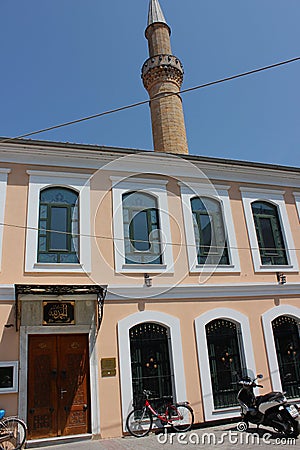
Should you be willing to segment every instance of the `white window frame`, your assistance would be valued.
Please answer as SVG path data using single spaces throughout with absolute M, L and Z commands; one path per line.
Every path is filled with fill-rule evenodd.
M 18 361 L 1 361 L 0 363 L 0 367 L 13 367 L 13 383 L 12 387 L 8 388 L 1 388 L 0 386 L 0 394 L 3 394 L 14 393 L 18 392 Z
M 245 363 L 248 370 L 248 375 L 254 378 L 256 373 L 255 361 L 251 336 L 250 324 L 248 318 L 243 314 L 235 310 L 228 308 L 218 308 L 207 312 L 199 316 L 195 320 L 195 326 L 197 347 L 198 359 L 201 380 L 202 394 L 202 398 L 204 410 L 205 421 L 236 417 L 240 411 L 240 407 L 238 406 L 216 409 L 214 408 L 213 391 L 211 379 L 211 375 L 207 342 L 206 325 L 210 322 L 217 319 L 223 319 L 233 321 L 241 328 L 241 341 L 243 346 L 240 350 L 244 352 Z
M 7 184 L 8 175 L 11 171 L 11 169 L 0 168 L 0 271 L 1 271 L 2 257 L 3 235 L 3 231 L 4 227 L 2 224 L 4 223 L 5 213 L 6 198 Z
M 240 263 L 231 208 L 229 195 L 228 191 L 231 186 L 208 186 L 207 184 L 191 183 L 186 184 L 180 183 L 181 193 L 185 230 L 189 267 L 190 272 L 211 272 L 212 270 L 216 272 L 240 272 Z M 230 265 L 198 264 L 196 240 L 194 229 L 191 203 L 191 199 L 196 197 L 206 197 L 211 198 L 219 202 L 222 214 L 223 223 L 228 249 Z
M 285 191 L 245 187 L 240 187 L 248 232 L 254 268 L 255 272 L 276 272 L 280 271 L 289 272 L 298 272 L 298 265 L 295 247 L 287 212 L 284 197 Z M 261 260 L 259 247 L 251 204 L 256 201 L 265 201 L 277 206 L 277 208 L 281 230 L 285 247 L 288 264 L 286 265 L 262 265 Z
M 279 305 L 265 312 L 262 316 L 262 322 L 265 339 L 265 342 L 269 366 L 270 375 L 272 383 L 272 387 L 274 391 L 282 391 L 282 387 L 277 355 L 272 324 L 273 320 L 280 316 L 289 316 L 294 318 L 298 320 L 300 319 L 300 308 L 295 307 L 291 305 Z
M 28 202 L 26 247 L 25 264 L 25 272 L 62 272 L 66 273 L 71 272 L 91 272 L 91 240 L 90 235 L 91 231 L 90 222 L 90 182 L 91 174 L 40 171 L 28 170 L 29 179 Z M 41 190 L 50 187 L 60 187 L 73 189 L 79 193 L 79 213 L 80 211 L 79 224 L 80 240 L 79 249 L 80 263 L 37 263 L 38 249 L 39 206 Z
M 300 192 L 293 192 L 293 193 L 295 200 L 298 214 L 299 220 L 300 222 Z
M 113 216 L 114 251 L 115 259 L 115 271 L 118 273 L 159 273 L 164 272 L 173 273 L 173 259 L 171 233 L 168 209 L 168 200 L 166 186 L 169 181 L 140 178 L 134 178 L 124 179 L 119 177 L 111 176 L 112 186 Z M 157 201 L 157 206 L 159 217 L 160 230 L 162 239 L 161 240 L 162 264 L 125 264 L 125 257 L 124 233 L 123 216 L 123 208 L 122 199 L 124 194 L 129 192 L 139 192 L 149 194 L 155 197 Z

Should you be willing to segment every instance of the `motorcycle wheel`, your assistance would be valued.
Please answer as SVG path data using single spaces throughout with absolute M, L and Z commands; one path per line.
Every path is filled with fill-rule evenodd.
M 288 428 L 285 432 L 284 434 L 288 437 L 297 438 L 300 432 L 299 425 L 298 421 L 290 419 L 288 419 Z

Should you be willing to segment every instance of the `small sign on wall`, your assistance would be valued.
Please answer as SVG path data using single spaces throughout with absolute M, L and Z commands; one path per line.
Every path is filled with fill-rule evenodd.
M 104 377 L 111 377 L 116 376 L 116 358 L 102 358 L 101 361 L 101 376 Z
M 67 324 L 70 325 L 75 323 L 74 312 L 75 306 L 75 302 L 49 302 L 43 301 L 43 325 Z

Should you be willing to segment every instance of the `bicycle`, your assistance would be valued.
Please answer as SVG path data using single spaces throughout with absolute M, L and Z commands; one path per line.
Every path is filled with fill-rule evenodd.
M 16 417 L 4 417 L 6 410 L 0 410 L 0 450 L 20 450 L 26 442 L 27 434 L 27 427 L 24 421 Z
M 143 390 L 143 395 L 145 399 L 141 408 L 134 408 L 128 415 L 126 421 L 126 427 L 130 434 L 136 437 L 144 437 L 151 431 L 153 424 L 153 416 L 157 417 L 161 422 L 162 426 L 169 425 L 176 431 L 186 432 L 190 430 L 194 422 L 194 413 L 188 402 L 172 403 L 171 398 L 169 397 L 163 397 L 162 400 L 165 400 L 165 408 L 163 413 L 159 413 L 151 404 L 148 397 L 152 394 L 151 391 Z M 155 401 L 159 399 L 151 399 Z

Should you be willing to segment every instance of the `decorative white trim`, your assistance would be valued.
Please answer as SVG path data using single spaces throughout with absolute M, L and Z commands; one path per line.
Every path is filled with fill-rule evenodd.
M 46 143 L 22 143 L 9 142 L 0 144 L 0 158 L 3 162 L 77 168 L 83 168 L 111 170 L 110 163 L 119 159 L 121 161 L 119 170 L 127 174 L 144 173 L 146 168 L 147 173 L 157 174 L 159 167 L 160 173 L 181 178 L 198 178 L 199 171 L 203 171 L 209 179 L 220 180 L 232 182 L 239 182 L 288 187 L 300 188 L 299 171 L 295 168 L 289 169 L 285 167 L 247 163 L 216 158 L 176 157 L 172 155 L 143 151 L 138 153 L 136 149 L 123 149 L 112 147 L 104 147 L 88 145 L 74 145 L 68 144 Z M 134 155 L 134 160 L 122 162 L 123 156 Z M 185 170 L 194 165 L 196 171 Z
M 168 299 L 180 300 L 185 299 L 223 298 L 230 299 L 246 297 L 247 298 L 261 298 L 279 296 L 282 298 L 286 296 L 300 296 L 300 283 L 289 283 L 281 285 L 274 281 L 274 284 L 268 283 L 255 283 L 217 284 L 181 285 L 177 286 L 169 285 L 159 285 L 148 288 L 144 286 L 109 285 L 106 297 L 106 301 L 112 301 L 127 298 L 131 299 L 152 298 L 157 300 Z
M 11 301 L 14 302 L 15 300 L 15 292 L 14 285 L 7 285 L 3 284 L 2 286 L 0 283 L 0 304 L 3 300 L 3 302 Z
M 283 196 L 284 192 L 272 190 L 251 188 L 240 188 L 242 195 L 243 204 L 250 244 L 253 262 L 255 272 L 298 272 L 298 265 L 295 247 L 293 238 L 288 218 L 285 202 Z M 277 206 L 278 213 L 285 247 L 288 261 L 288 265 L 279 266 L 277 265 L 262 265 L 260 255 L 259 246 L 256 233 L 253 215 L 251 205 L 254 201 L 258 201 L 260 200 L 267 201 Z
M 170 350 L 171 363 L 173 363 L 175 396 L 176 394 L 176 401 L 186 401 L 186 387 L 182 346 L 181 338 L 180 323 L 179 319 L 173 316 L 161 312 L 153 311 L 143 311 L 131 315 L 118 322 L 119 365 L 121 388 L 123 430 L 126 431 L 126 419 L 129 412 L 132 408 L 132 402 L 133 401 L 131 363 L 130 346 L 129 329 L 136 325 L 145 322 L 155 322 L 163 325 L 169 327 L 171 347 Z
M 219 308 L 208 311 L 195 319 L 195 328 L 197 345 L 198 361 L 200 373 L 202 392 L 202 398 L 204 410 L 205 421 L 236 417 L 240 408 L 226 408 L 219 410 L 215 410 L 213 400 L 213 393 L 210 372 L 210 367 L 207 346 L 207 339 L 205 326 L 213 320 L 222 318 L 227 320 L 231 320 L 240 326 L 241 330 L 243 347 L 242 351 L 244 356 L 247 369 L 250 376 L 254 376 L 256 372 L 252 341 L 251 336 L 249 320 L 245 315 L 235 310 L 227 308 Z
M 28 272 L 91 272 L 91 241 L 90 237 L 91 232 L 90 223 L 90 174 L 41 171 L 28 170 L 29 178 L 28 203 L 27 229 L 26 242 L 25 271 Z M 80 264 L 49 264 L 37 262 L 38 239 L 39 211 L 39 205 L 40 193 L 42 189 L 54 186 L 60 186 L 75 189 L 79 194 L 80 210 Z
M 265 195 L 264 199 L 265 198 L 276 197 L 281 198 L 285 193 L 285 191 L 283 190 L 265 189 L 267 188 L 246 187 L 242 186 L 239 188 L 240 192 L 257 194 L 259 198 L 261 195 Z
M 272 325 L 272 321 L 281 315 L 285 315 L 294 317 L 300 320 L 300 308 L 295 307 L 290 305 L 280 305 L 273 308 L 265 312 L 262 316 L 262 322 L 265 339 L 266 348 L 269 365 L 269 370 L 272 383 L 272 387 L 274 391 L 282 391 L 282 387 L 278 363 L 276 350 Z
M 115 269 L 117 273 L 159 273 L 164 272 L 173 273 L 173 252 L 172 252 L 170 223 L 168 209 L 168 201 L 166 187 L 167 181 L 163 180 L 159 180 L 138 178 L 132 178 L 126 179 L 115 177 L 110 177 L 112 181 L 113 217 L 114 248 L 115 262 Z M 162 252 L 162 257 L 163 263 L 158 265 L 142 264 L 125 264 L 124 232 L 123 219 L 123 213 L 122 198 L 123 194 L 131 191 L 145 192 L 152 195 L 157 198 L 160 228 L 162 240 L 161 244 Z
M 223 186 L 203 184 L 189 183 L 186 185 L 180 182 L 185 230 L 189 267 L 190 272 L 240 272 L 240 264 L 231 209 L 230 200 L 228 192 L 230 186 Z M 227 240 L 230 265 L 210 265 L 206 264 L 202 265 L 198 264 L 197 257 L 197 252 L 192 213 L 191 200 L 194 197 L 209 197 L 218 201 L 220 205 L 223 219 L 223 223 Z
M 7 183 L 8 175 L 11 171 L 11 169 L 0 168 L 0 270 L 1 272 L 2 257 L 3 235 L 4 226 L 2 224 L 4 223 L 5 211 L 6 199 Z
M 300 221 L 300 192 L 293 192 L 293 194 L 295 199 L 298 215 Z
M 1 388 L 0 386 L 0 394 L 3 394 L 14 393 L 18 392 L 18 361 L 0 361 L 0 368 L 3 367 L 12 367 L 13 369 L 13 383 L 12 387 L 8 388 Z

